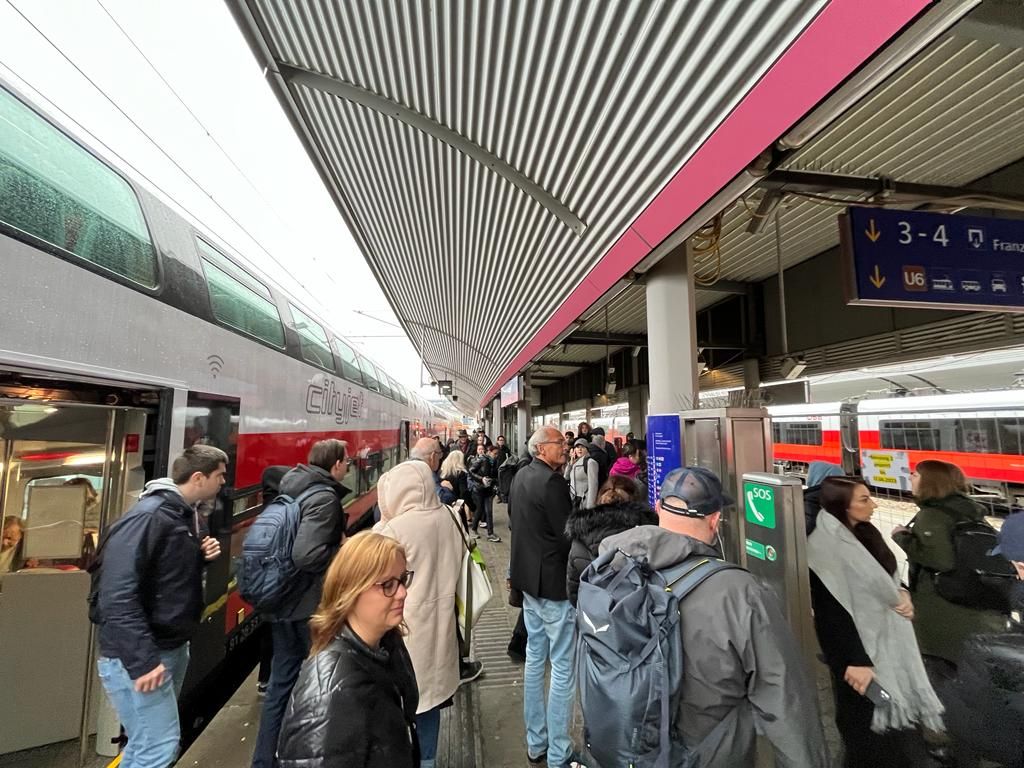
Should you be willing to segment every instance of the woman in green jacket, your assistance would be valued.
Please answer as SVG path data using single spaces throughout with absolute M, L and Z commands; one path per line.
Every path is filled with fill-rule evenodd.
M 1006 631 L 1006 618 L 996 611 L 968 607 L 947 601 L 935 591 L 934 574 L 951 570 L 956 566 L 953 532 L 958 523 L 968 521 L 983 521 L 986 509 L 967 496 L 968 486 L 962 470 L 954 464 L 933 460 L 924 460 L 917 465 L 912 475 L 912 490 L 920 510 L 908 526 L 899 526 L 893 529 L 892 538 L 906 552 L 911 568 L 911 582 L 916 616 L 914 624 L 921 652 L 957 664 L 964 641 L 974 634 Z

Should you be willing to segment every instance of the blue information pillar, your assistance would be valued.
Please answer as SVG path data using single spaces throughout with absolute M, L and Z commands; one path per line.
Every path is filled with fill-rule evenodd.
M 674 469 L 682 467 L 683 449 L 679 414 L 674 414 L 648 415 L 646 437 L 647 455 L 649 504 L 653 508 L 657 500 L 661 485 L 666 474 Z

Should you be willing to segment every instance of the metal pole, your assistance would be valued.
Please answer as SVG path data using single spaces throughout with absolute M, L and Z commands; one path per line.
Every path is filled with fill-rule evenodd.
M 785 293 L 782 241 L 781 216 L 781 200 L 775 212 L 775 233 L 777 257 L 778 291 L 780 319 L 781 345 L 783 354 L 789 353 Z

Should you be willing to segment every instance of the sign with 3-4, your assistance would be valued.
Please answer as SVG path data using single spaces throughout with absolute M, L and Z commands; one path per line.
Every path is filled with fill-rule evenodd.
M 776 528 L 775 497 L 775 490 L 772 486 L 749 482 L 744 482 L 744 496 L 745 518 L 747 522 L 764 527 L 772 529 Z
M 840 238 L 848 303 L 884 306 L 923 306 L 979 310 L 1024 311 L 1024 221 L 878 208 L 851 207 L 840 218 Z

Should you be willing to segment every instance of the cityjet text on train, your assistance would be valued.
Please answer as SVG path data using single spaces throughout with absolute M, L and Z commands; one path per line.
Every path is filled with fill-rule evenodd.
M 312 379 L 307 388 L 305 407 L 307 413 L 313 415 L 333 416 L 336 424 L 343 425 L 364 417 L 365 393 L 347 384 L 340 384 L 326 375 L 318 375 Z

